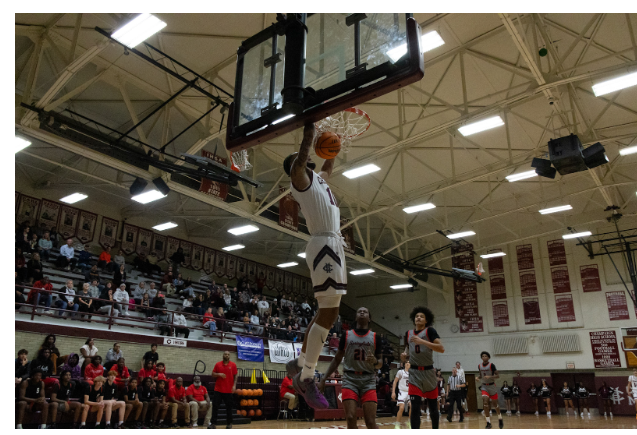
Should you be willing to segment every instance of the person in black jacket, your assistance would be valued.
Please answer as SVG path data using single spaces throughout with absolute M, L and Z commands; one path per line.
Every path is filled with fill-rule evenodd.
M 531 385 L 527 391 L 527 392 L 532 399 L 534 403 L 535 411 L 535 415 L 539 415 L 538 406 L 538 398 L 539 390 L 532 381 Z
M 574 410 L 572 398 L 573 398 L 573 390 L 569 387 L 567 382 L 564 382 L 562 388 L 559 393 L 562 398 L 564 402 L 566 415 L 568 415 L 569 407 L 573 411 L 575 416 L 577 416 L 577 414 Z
M 113 288 L 116 289 L 123 283 L 126 283 L 127 274 L 126 273 L 124 264 L 122 264 L 119 269 L 118 269 L 114 272 L 113 283 Z
M 19 384 L 28 377 L 30 370 L 30 362 L 28 359 L 28 352 L 25 348 L 18 351 L 18 358 L 15 359 L 15 384 L 17 385 Z
M 578 404 L 580 412 L 580 416 L 584 418 L 584 410 L 585 408 L 590 418 L 590 409 L 588 405 L 588 399 L 590 395 L 590 391 L 584 386 L 582 382 L 579 382 L 579 384 L 575 391 L 576 395 L 578 399 Z
M 507 415 L 511 415 L 511 405 L 512 389 L 508 386 L 508 382 L 504 380 L 501 390 L 503 397 L 505 398 L 507 411 L 506 412 Z
M 540 389 L 540 394 L 542 398 L 544 403 L 547 416 L 551 416 L 551 406 L 552 386 L 548 385 L 545 379 L 542 379 L 542 383 Z
M 178 272 L 180 266 L 185 266 L 185 257 L 183 251 L 184 250 L 180 247 L 177 251 L 173 253 L 171 257 L 168 259 L 172 262 L 173 270 L 173 274 L 179 273 Z
M 517 381 L 515 379 L 511 388 L 513 405 L 515 406 L 516 414 L 520 416 L 520 408 L 519 404 L 520 392 L 520 388 Z

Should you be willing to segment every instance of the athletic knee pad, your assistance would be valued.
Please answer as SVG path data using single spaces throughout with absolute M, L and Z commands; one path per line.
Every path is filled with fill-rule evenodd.
M 324 296 L 318 295 L 316 297 L 318 304 L 319 309 L 322 308 L 339 308 L 342 295 L 328 295 Z

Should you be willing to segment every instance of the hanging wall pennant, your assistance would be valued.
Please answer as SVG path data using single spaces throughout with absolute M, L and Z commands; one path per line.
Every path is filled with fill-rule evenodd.
M 166 246 L 167 236 L 162 235 L 154 233 L 153 236 L 152 250 L 154 251 L 159 262 L 165 258 L 165 254 Z
M 106 217 L 102 217 L 101 230 L 100 229 L 99 244 L 104 248 L 109 247 L 113 248 L 117 240 L 117 236 L 119 224 L 119 221 Z
M 275 273 L 276 269 L 273 267 L 267 267 L 266 286 L 272 291 L 275 287 Z
M 97 214 L 86 211 L 80 210 L 77 228 L 77 238 L 84 244 L 92 242 L 94 238 L 95 230 L 97 222 Z
M 233 255 L 228 254 L 227 260 L 226 273 L 226 277 L 231 280 L 235 278 L 236 274 L 237 262 L 237 257 Z
M 224 276 L 226 272 L 226 266 L 227 254 L 223 252 L 219 251 L 217 251 L 215 261 L 215 273 L 220 277 Z
M 58 225 L 58 231 L 64 239 L 72 238 L 76 236 L 77 224 L 80 210 L 76 208 L 64 205 L 63 204 L 61 208 L 60 219 Z
M 203 268 L 206 273 L 210 274 L 214 272 L 215 268 L 215 255 L 216 251 L 212 249 L 208 248 L 204 248 L 204 257 Z
M 61 209 L 61 204 L 56 202 L 45 199 L 42 199 L 40 209 L 38 220 L 38 226 L 43 228 L 49 231 L 54 227 L 56 227 L 58 222 Z
M 35 225 L 38 214 L 40 203 L 40 199 L 35 198 L 21 194 L 19 197 L 19 204 L 17 208 L 16 217 L 16 223 L 21 224 L 26 221 L 32 227 Z
M 200 245 L 193 244 L 192 250 L 191 263 L 191 268 L 198 271 L 202 269 L 203 267 L 204 251 L 204 247 Z
M 143 254 L 147 256 L 150 252 L 152 244 L 153 232 L 150 230 L 142 228 L 139 228 L 136 249 L 137 254 Z
M 165 257 L 168 262 L 171 262 L 170 257 L 178 250 L 180 242 L 180 240 L 176 238 L 168 236 L 167 241 Z
M 250 283 L 254 283 L 256 280 L 256 263 L 251 261 L 248 261 L 247 267 L 248 273 L 247 278 Z
M 236 275 L 238 279 L 242 279 L 246 277 L 247 275 L 247 260 L 240 258 L 238 258 L 237 263 Z
M 185 258 L 184 263 L 185 267 L 190 267 L 191 261 L 192 245 L 194 245 L 190 242 L 184 240 L 180 240 L 180 246 L 183 250 L 184 258 Z
M 121 245 L 121 249 L 128 255 L 132 254 L 136 250 L 137 239 L 139 228 L 136 226 L 125 223 L 123 227 L 123 232 Z

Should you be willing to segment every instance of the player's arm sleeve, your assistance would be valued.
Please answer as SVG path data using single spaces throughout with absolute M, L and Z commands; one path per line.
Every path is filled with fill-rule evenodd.
M 346 339 L 346 335 L 344 332 L 340 338 L 338 350 L 342 350 L 343 352 L 345 349 Z
M 497 371 L 496 365 L 495 367 L 495 364 L 492 363 L 491 366 L 492 371 L 492 375 L 496 373 L 495 372 Z
M 433 327 L 429 327 L 428 331 L 427 329 L 427 334 L 429 339 L 432 343 L 438 338 L 440 338 L 439 334 L 437 332 Z
M 382 351 L 380 345 L 380 340 L 378 336 L 376 336 L 375 341 L 375 347 L 374 354 L 376 358 L 376 359 L 380 361 L 382 358 Z

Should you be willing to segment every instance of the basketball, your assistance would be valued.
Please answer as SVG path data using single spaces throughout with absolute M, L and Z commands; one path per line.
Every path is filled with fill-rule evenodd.
M 248 399 L 247 402 L 247 406 L 253 406 L 254 401 L 252 399 Z
M 314 149 L 317 156 L 323 159 L 328 160 L 334 159 L 338 154 L 341 148 L 341 141 L 338 135 L 334 133 L 330 132 L 324 132 L 317 141 Z
M 259 409 L 257 409 L 255 413 L 257 415 L 255 416 L 260 416 L 262 415 L 262 411 Z
M 245 395 L 249 396 L 253 396 L 254 394 L 254 390 L 250 389 L 245 391 L 248 393 Z
M 251 418 L 252 417 L 255 415 L 255 411 L 254 410 L 250 410 L 248 414 Z
M 247 415 L 247 412 L 245 410 L 241 410 L 239 411 L 240 415 L 245 416 Z
M 247 406 L 248 402 L 246 399 L 242 399 L 240 402 L 240 406 Z
M 241 396 L 243 393 L 244 392 L 240 389 L 237 389 L 235 393 L 237 395 Z
M 257 392 L 257 396 L 262 396 L 263 394 L 263 390 L 261 389 L 256 390 Z
M 253 406 L 257 406 L 259 405 L 259 401 L 255 399 L 254 401 L 253 399 Z

